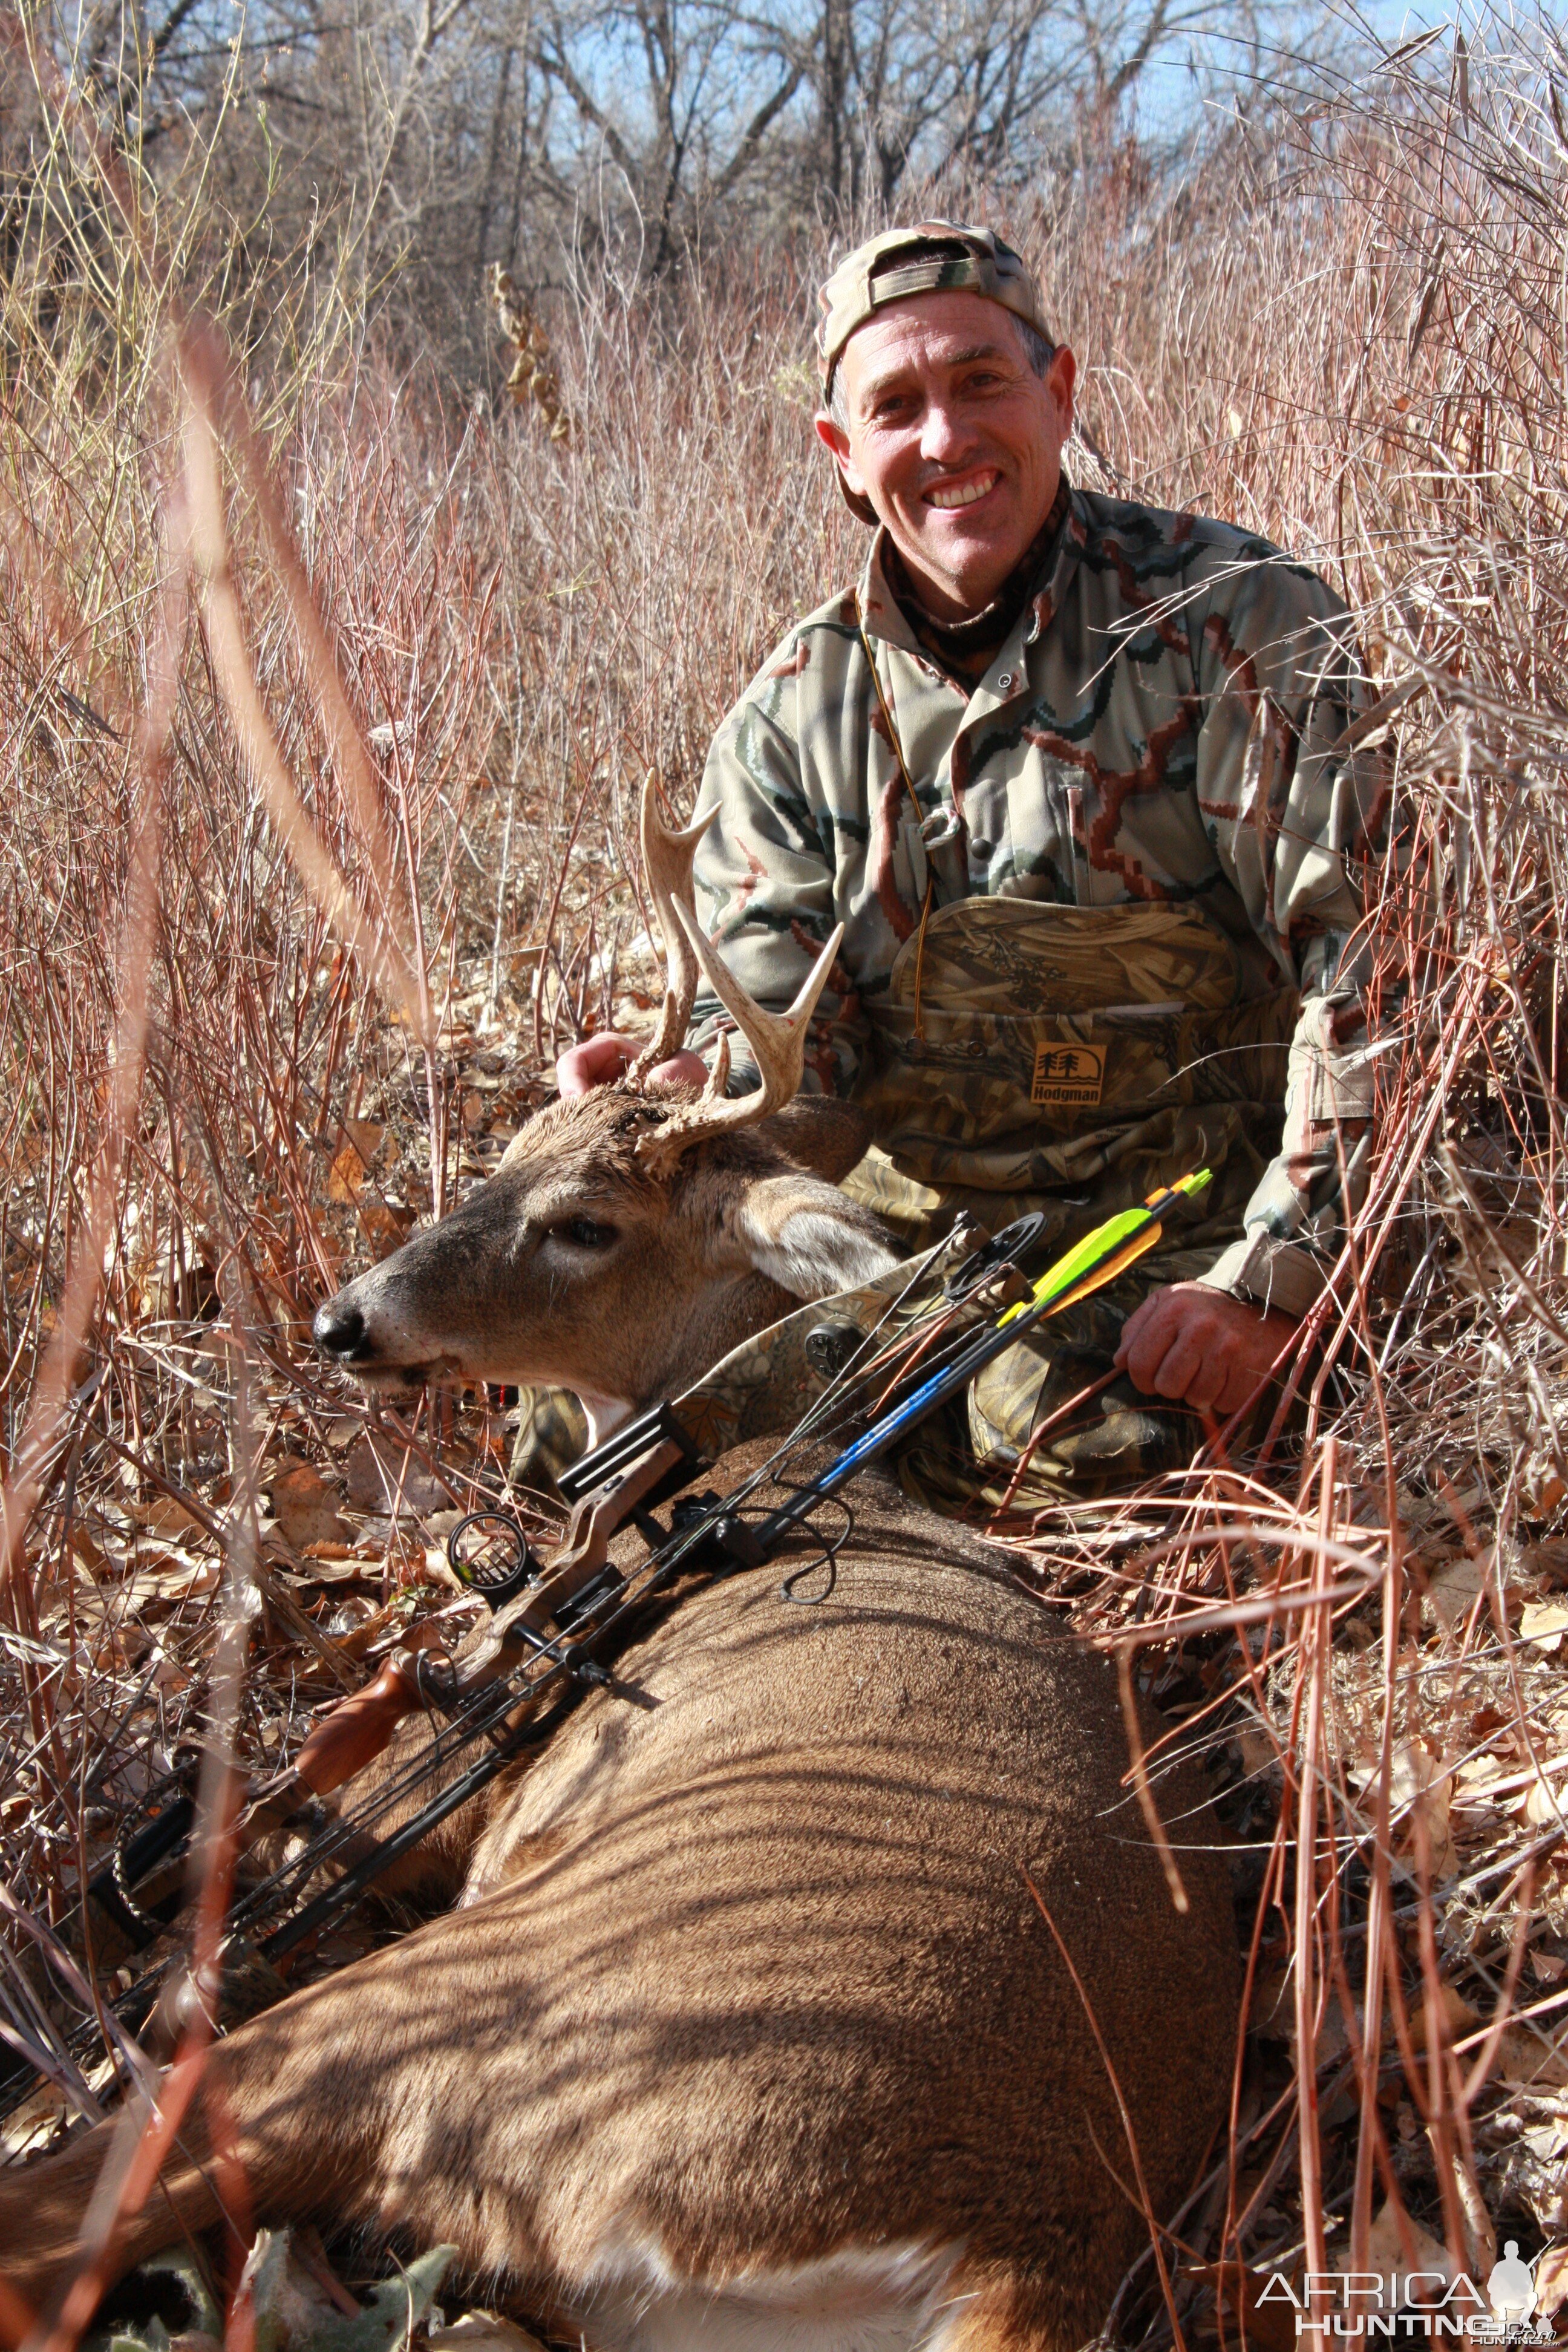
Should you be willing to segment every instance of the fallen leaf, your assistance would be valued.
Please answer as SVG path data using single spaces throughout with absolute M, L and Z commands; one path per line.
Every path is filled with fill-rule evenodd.
M 403 1244 L 416 1220 L 414 1210 L 382 1202 L 367 1202 L 361 1201 L 358 1211 L 359 1222 L 368 1242 L 378 1257 L 389 1255 Z
M 82 1527 L 73 1524 L 70 1538 L 70 1549 L 77 1560 L 90 1572 L 100 1575 L 112 1574 L 114 1564 L 104 1550 Z
M 328 1198 L 333 1202 L 350 1203 L 357 1201 L 373 1162 L 380 1150 L 384 1137 L 384 1129 L 373 1122 L 353 1120 L 343 1121 L 342 1131 L 346 1139 L 332 1159 L 328 1185 Z
M 189 1533 L 205 1533 L 202 1524 L 185 1507 L 174 1497 L 160 1496 L 144 1504 L 138 1503 L 131 1506 L 132 1515 L 140 1527 L 153 1534 L 175 1538 Z
M 1531 1826 L 1539 1829 L 1555 1825 L 1568 1817 L 1568 1796 L 1560 1780 L 1555 1788 L 1547 1778 L 1538 1774 L 1532 1779 L 1525 1793 L 1522 1811 L 1524 1820 Z
M 221 1563 L 215 1558 L 195 1559 L 175 1551 L 156 1556 L 153 1565 L 140 1569 L 125 1589 L 126 1605 L 132 1610 L 142 1608 L 153 1601 L 177 1601 L 216 1591 L 222 1578 Z
M 1480 2021 L 1479 2014 L 1452 1985 L 1444 1984 L 1439 1986 L 1439 2000 L 1447 2028 L 1446 2039 L 1450 2043 L 1474 2030 Z M 1411 2014 L 1410 2026 L 1413 2045 L 1417 2052 L 1426 2050 L 1430 2030 L 1429 2003 L 1423 2000 Z
M 1539 2087 L 1561 2086 L 1568 2083 L 1568 2052 L 1548 2033 L 1543 2040 L 1526 2024 L 1511 2023 L 1505 2028 L 1500 2041 L 1495 2073 L 1505 2082 Z
M 1397 1746 L 1391 1759 L 1390 1800 L 1402 1852 L 1414 1867 L 1419 1850 L 1419 1832 L 1425 1832 L 1426 1864 L 1435 1885 L 1451 1875 L 1457 1860 L 1448 1813 L 1452 1778 L 1425 1740 L 1414 1739 Z
M 379 1634 L 398 1622 L 400 1613 L 396 1601 L 392 1601 L 373 1610 L 371 1614 L 334 1642 L 335 1651 L 340 1657 L 353 1660 L 363 1656 Z
M 1294 1978 L 1289 1963 L 1279 1960 L 1260 1972 L 1255 1982 L 1249 2021 L 1250 2028 L 1265 2039 L 1286 2042 L 1294 2052 L 1297 2039 Z M 1319 2018 L 1315 2039 L 1315 2062 L 1319 2069 L 1344 2054 L 1351 2045 L 1348 2029 L 1337 1993 L 1331 1993 Z
M 1534 2274 L 1538 2314 L 1549 2317 L 1554 2315 L 1568 2301 L 1568 2244 L 1556 2244 L 1546 2247 L 1536 2261 Z
M 1568 1632 L 1568 1604 L 1556 1601 L 1527 1603 L 1521 1612 L 1520 1623 L 1521 1637 L 1546 1654 L 1555 1654 L 1560 1647 L 1564 1632 Z
M 449 2325 L 430 2333 L 427 2341 L 431 2352 L 545 2352 L 538 2338 L 504 2317 L 477 2308 L 467 2313 Z
M 273 1513 L 285 1539 L 296 1550 L 321 1543 L 341 1544 L 352 1538 L 352 1532 L 340 1515 L 336 1495 L 310 1464 L 298 1463 L 273 1474 L 269 1487 Z
M 1491 1560 L 1473 1559 L 1462 1553 L 1447 1562 L 1430 1577 L 1426 1596 L 1433 1613 L 1445 1632 L 1451 1632 L 1463 1622 L 1487 1587 L 1491 1572 Z
M 426 1576 L 432 1581 L 465 1594 L 468 1590 L 451 1568 L 444 1543 L 426 1547 L 424 1556 Z
M 303 1589 L 312 1586 L 328 1586 L 352 1582 L 364 1575 L 366 1563 L 359 1551 L 350 1551 L 341 1557 L 318 1558 L 312 1546 L 305 1556 L 308 1564 L 302 1571 L 286 1575 L 286 1580 L 292 1586 Z M 342 1552 L 342 1547 L 328 1547 L 331 1553 Z
M 444 1507 L 450 1502 L 445 1489 L 426 1472 L 417 1459 L 394 1442 L 367 1433 L 360 1439 L 346 1460 L 346 1473 L 349 1507 L 366 1512 L 391 1512 L 395 1497 L 401 1509 L 418 1513 Z
M 352 2318 L 339 2310 L 301 2255 L 289 2231 L 259 2232 L 242 2272 L 237 2304 L 248 2308 L 255 2352 L 390 2352 L 421 2325 L 457 2249 L 439 2246 L 406 2265 L 397 2277 L 380 2283 L 371 2290 L 363 2309 Z
M 1451 2285 L 1462 2273 L 1464 2265 L 1415 2221 L 1391 2202 L 1386 2202 L 1369 2226 L 1367 2247 L 1368 2269 L 1382 2274 L 1415 2271 L 1438 2272 Z M 1344 2259 L 1348 2266 L 1349 2249 Z

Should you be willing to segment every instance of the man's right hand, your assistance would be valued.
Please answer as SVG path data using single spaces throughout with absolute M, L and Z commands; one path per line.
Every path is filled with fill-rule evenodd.
M 614 1084 L 623 1076 L 647 1040 L 607 1032 L 591 1037 L 561 1055 L 555 1067 L 558 1093 L 564 1098 L 579 1096 L 599 1086 Z M 700 1055 L 683 1050 L 656 1066 L 648 1075 L 647 1085 L 658 1087 L 706 1083 L 710 1072 Z

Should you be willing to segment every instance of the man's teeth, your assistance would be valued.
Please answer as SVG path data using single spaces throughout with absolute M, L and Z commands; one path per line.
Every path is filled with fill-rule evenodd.
M 1000 478 L 994 471 L 966 486 L 954 486 L 934 489 L 927 494 L 927 502 L 939 509 L 947 509 L 967 507 L 989 493 Z

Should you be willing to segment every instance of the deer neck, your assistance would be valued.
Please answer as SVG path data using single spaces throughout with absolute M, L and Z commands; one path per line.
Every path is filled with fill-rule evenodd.
M 742 1342 L 796 1309 L 803 1302 L 765 1276 L 750 1271 L 739 1277 L 717 1278 L 704 1285 L 680 1311 L 674 1307 L 637 1381 L 637 1394 L 629 1405 L 618 1408 L 609 1400 L 594 1400 L 620 1417 L 607 1424 L 613 1429 L 626 1413 L 679 1395 L 697 1382 Z M 583 1396 L 584 1411 L 593 1413 L 587 1398 Z

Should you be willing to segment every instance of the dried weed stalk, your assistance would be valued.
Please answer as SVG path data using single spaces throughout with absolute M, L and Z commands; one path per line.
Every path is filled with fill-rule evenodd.
M 53 1937 L 112 1837 L 198 1735 L 231 1770 L 273 1762 L 409 1615 L 452 1603 L 439 1562 L 442 1514 L 498 1486 L 507 1440 L 497 1399 L 377 1419 L 305 1353 L 309 1312 L 345 1269 L 491 1168 L 568 1040 L 649 1013 L 656 990 L 628 795 L 650 766 L 689 798 L 710 728 L 783 625 L 848 575 L 859 548 L 814 454 L 804 335 L 817 255 L 761 256 L 742 293 L 692 273 L 676 315 L 586 277 L 548 326 L 559 436 L 453 405 L 428 374 L 391 381 L 310 268 L 235 294 L 231 251 L 193 173 L 158 197 L 102 155 L 68 90 L 37 85 L 40 143 L 0 304 L 0 732 L 8 789 L 0 803 L 0 1231 L 6 1567 L 0 1651 L 5 1932 L 0 2032 L 50 2076 L 28 2128 L 99 2107 L 139 2061 L 119 2047 L 81 2070 L 66 2031 L 112 1990 L 114 1962 L 70 1963 Z M 1219 131 L 1174 196 L 1126 149 L 1033 220 L 1019 220 L 1086 372 L 1077 469 L 1090 484 L 1235 516 L 1321 565 L 1360 616 L 1409 856 L 1371 877 L 1383 1141 L 1373 1183 L 1260 1455 L 1218 1428 L 1194 1467 L 1094 1515 L 1008 1516 L 1003 1532 L 1042 1603 L 1119 1656 L 1173 1726 L 1130 1769 L 1180 1876 L 1183 1845 L 1213 1831 L 1160 1812 L 1173 1754 L 1208 1758 L 1242 1885 L 1249 2007 L 1228 2133 L 1168 2242 L 1126 2282 L 1113 2320 L 1123 2341 L 1272 2336 L 1256 2271 L 1487 2264 L 1505 2221 L 1556 2308 L 1568 2286 L 1568 1712 L 1555 1663 L 1568 1625 L 1568 1327 L 1563 1066 L 1568 544 L 1568 212 L 1554 36 L 1495 22 L 1453 75 L 1427 44 L 1302 117 Z M 222 1797 L 211 1797 L 205 1884 L 223 1881 Z M 205 304 L 240 361 L 187 324 Z

